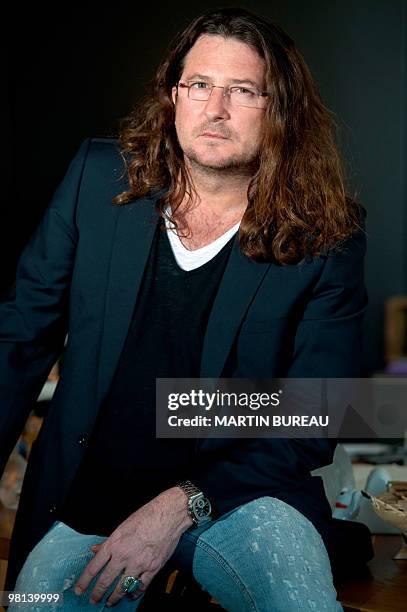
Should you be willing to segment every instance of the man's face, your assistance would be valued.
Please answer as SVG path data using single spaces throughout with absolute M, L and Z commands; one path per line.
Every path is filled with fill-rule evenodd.
M 176 108 L 175 123 L 178 139 L 186 160 L 205 168 L 220 169 L 228 169 L 235 168 L 244 171 L 251 167 L 259 148 L 264 122 L 265 108 L 233 106 L 227 96 L 223 96 L 223 89 L 215 88 L 207 101 L 188 99 L 188 89 L 179 87 L 177 97 L 177 88 L 173 87 L 172 98 Z M 250 46 L 235 39 L 209 35 L 201 35 L 186 56 L 180 82 L 187 83 L 195 81 L 208 83 L 219 86 L 235 85 L 253 87 L 253 82 L 259 91 L 264 91 L 265 62 Z

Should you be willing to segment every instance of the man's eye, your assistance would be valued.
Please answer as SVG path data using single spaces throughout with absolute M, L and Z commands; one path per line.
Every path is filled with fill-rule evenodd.
M 241 87 L 236 87 L 231 89 L 232 93 L 234 91 L 240 95 L 248 97 L 251 97 L 257 95 L 257 92 L 254 90 L 249 88 Z
M 194 83 L 190 83 L 190 87 L 191 87 L 194 89 L 204 89 L 209 87 L 208 83 L 202 82 L 192 82 Z

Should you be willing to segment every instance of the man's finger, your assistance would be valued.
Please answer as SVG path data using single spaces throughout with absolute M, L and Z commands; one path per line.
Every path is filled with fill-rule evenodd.
M 102 599 L 106 592 L 115 580 L 122 572 L 122 566 L 114 565 L 110 562 L 105 569 L 98 579 L 94 587 L 90 596 L 90 603 L 97 603 Z
M 92 580 L 97 574 L 106 564 L 110 559 L 110 555 L 105 548 L 101 548 L 97 553 L 94 558 L 90 561 L 86 567 L 78 580 L 75 585 L 74 589 L 75 595 L 80 595 L 87 589 L 89 585 Z
M 132 599 L 136 599 L 142 596 L 154 577 L 154 573 L 150 572 L 145 572 L 141 574 L 137 571 L 133 571 L 133 572 L 126 570 L 123 576 L 132 576 L 137 577 L 142 580 L 142 586 L 138 589 L 127 596 L 122 590 L 122 578 L 118 583 L 115 589 L 107 601 L 105 605 L 111 606 L 115 605 L 119 601 L 125 596 Z

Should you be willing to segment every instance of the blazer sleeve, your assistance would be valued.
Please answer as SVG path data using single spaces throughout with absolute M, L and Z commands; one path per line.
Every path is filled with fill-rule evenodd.
M 83 143 L 69 167 L 64 179 L 58 188 L 39 225 L 21 255 L 18 263 L 14 285 L 0 303 L 0 474 L 2 473 L 9 456 L 14 447 L 52 366 L 61 354 L 67 330 L 69 289 L 77 239 L 76 212 L 80 183 L 90 140 L 86 139 Z
M 322 270 L 309 298 L 296 332 L 292 357 L 286 377 L 292 378 L 361 377 L 362 322 L 367 305 L 367 297 L 363 277 L 364 258 L 366 247 L 365 231 L 363 227 L 346 240 L 342 248 L 323 259 Z M 283 491 L 293 485 L 296 478 L 310 477 L 310 471 L 332 462 L 337 441 L 333 439 L 314 438 L 288 439 L 235 439 L 222 456 L 219 446 L 217 454 L 203 456 L 200 465 L 190 476 L 191 481 L 201 488 L 214 503 L 216 509 L 221 515 L 237 506 L 277 490 Z

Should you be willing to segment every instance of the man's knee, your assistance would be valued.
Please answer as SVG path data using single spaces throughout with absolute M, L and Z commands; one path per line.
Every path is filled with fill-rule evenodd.
M 289 505 L 275 498 L 263 497 L 242 506 L 222 520 L 217 521 L 198 538 L 193 566 L 195 578 L 222 604 L 229 603 L 226 609 L 247 610 L 262 610 L 266 604 L 274 609 L 295 609 L 295 605 L 301 605 L 306 610 L 338 610 L 335 592 L 329 560 L 322 538 L 309 520 Z
M 55 590 L 61 592 L 70 588 L 79 577 L 84 568 L 94 556 L 89 545 L 99 543 L 103 538 L 84 535 L 76 532 L 62 523 L 56 523 L 38 543 L 29 554 L 21 570 L 16 583 L 16 589 L 29 592 L 32 585 L 43 586 L 43 593 Z

